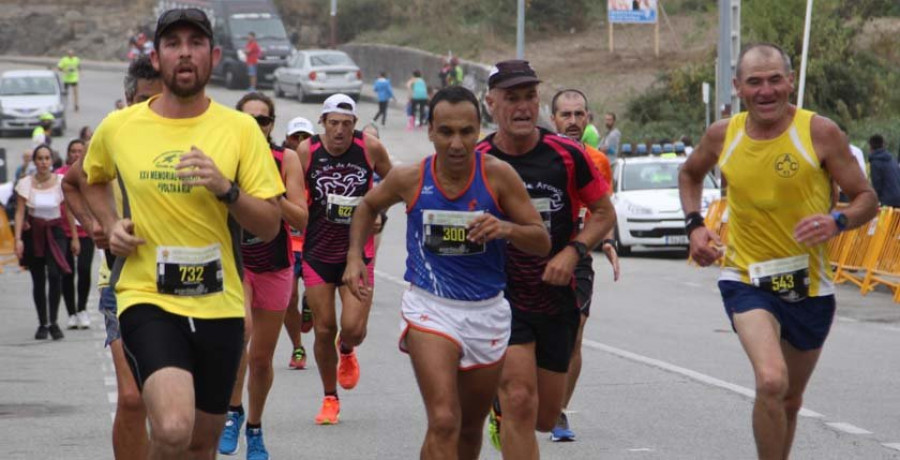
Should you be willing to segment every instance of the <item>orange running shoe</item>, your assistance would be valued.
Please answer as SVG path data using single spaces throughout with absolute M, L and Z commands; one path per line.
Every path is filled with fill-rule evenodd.
M 338 381 L 341 387 L 347 390 L 353 389 L 358 383 L 360 376 L 360 370 L 354 347 L 354 348 L 350 353 L 346 354 L 339 352 Z
M 325 396 L 319 413 L 315 418 L 315 423 L 318 425 L 331 425 L 338 424 L 340 412 L 340 401 L 334 396 Z

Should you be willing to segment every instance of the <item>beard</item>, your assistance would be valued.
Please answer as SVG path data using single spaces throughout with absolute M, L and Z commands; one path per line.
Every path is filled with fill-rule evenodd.
M 197 95 L 201 93 L 209 81 L 211 75 L 212 65 L 211 62 L 208 68 L 204 74 L 200 68 L 195 67 L 193 70 L 195 79 L 192 84 L 183 84 L 178 81 L 178 77 L 177 66 L 170 70 L 168 69 L 162 74 L 166 76 L 163 80 L 164 85 L 169 89 L 172 94 L 179 98 L 189 98 Z

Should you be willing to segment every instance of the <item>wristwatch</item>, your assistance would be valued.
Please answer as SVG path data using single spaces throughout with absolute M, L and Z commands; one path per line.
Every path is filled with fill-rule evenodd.
M 588 249 L 586 245 L 580 241 L 572 240 L 566 245 L 573 247 L 576 251 L 579 259 L 586 257 L 588 253 Z
M 685 220 L 685 233 L 689 239 L 693 230 L 697 228 L 705 226 L 704 218 L 700 213 L 695 211 L 690 213 L 686 215 Z
M 231 185 L 229 189 L 225 193 L 220 195 L 215 195 L 218 200 L 230 205 L 231 204 L 235 203 L 238 199 L 240 192 L 238 185 L 233 181 L 231 181 Z
M 843 212 L 837 211 L 832 211 L 831 215 L 835 222 L 839 232 L 845 231 L 849 223 L 849 219 Z

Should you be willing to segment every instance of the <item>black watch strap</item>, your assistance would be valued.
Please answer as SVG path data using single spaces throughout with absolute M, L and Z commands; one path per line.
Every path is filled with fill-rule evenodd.
M 239 196 L 240 190 L 237 184 L 233 180 L 229 188 L 224 194 L 215 196 L 218 200 L 230 205 L 237 201 Z
M 703 217 L 700 213 L 695 211 L 690 213 L 686 215 L 685 220 L 685 232 L 689 239 L 693 230 L 697 228 L 705 226 L 705 222 Z
M 580 241 L 572 240 L 566 245 L 573 247 L 577 253 L 579 258 L 585 258 L 588 254 L 588 249 L 586 245 Z

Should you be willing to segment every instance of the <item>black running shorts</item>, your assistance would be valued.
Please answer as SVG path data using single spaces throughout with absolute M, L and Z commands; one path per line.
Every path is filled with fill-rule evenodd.
M 529 312 L 516 308 L 512 308 L 512 330 L 509 345 L 517 345 L 535 342 L 536 363 L 539 368 L 562 373 L 567 372 L 580 322 L 580 310 L 573 305 L 553 314 Z
M 208 319 L 193 319 L 170 313 L 153 304 L 139 304 L 127 308 L 119 318 L 121 334 L 126 355 L 140 389 L 155 371 L 168 367 L 174 367 L 188 371 L 193 375 L 196 409 L 212 414 L 225 414 L 235 381 L 243 347 L 244 318 Z

